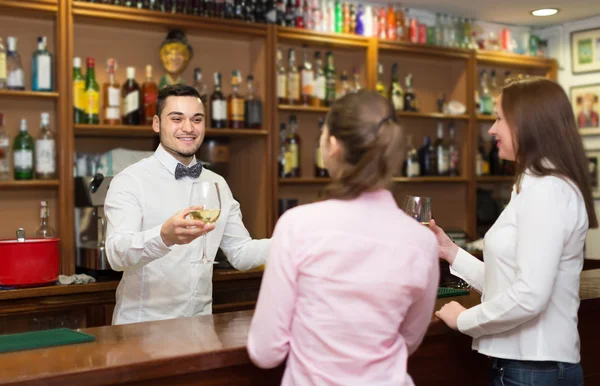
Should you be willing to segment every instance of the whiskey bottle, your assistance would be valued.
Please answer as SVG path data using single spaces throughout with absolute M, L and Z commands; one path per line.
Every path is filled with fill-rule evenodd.
M 45 36 L 38 36 L 38 47 L 32 56 L 32 91 L 48 92 L 53 90 L 53 81 L 52 76 L 53 70 L 52 56 L 47 49 L 47 42 Z
M 0 38 L 0 90 L 5 89 L 7 86 L 7 53 L 1 37 Z
M 283 52 L 281 48 L 282 47 L 278 47 L 277 54 L 277 88 L 278 104 L 286 104 L 287 102 L 288 89 L 287 74 L 283 60 Z
M 405 82 L 406 90 L 404 96 L 404 111 L 413 112 L 418 112 L 417 101 L 416 96 L 412 87 L 412 74 L 409 73 L 405 78 Z
M 123 107 L 122 116 L 122 123 L 125 125 L 140 125 L 141 123 L 140 102 L 141 96 L 139 84 L 135 80 L 135 67 L 127 67 L 127 81 L 123 84 L 121 94 Z
M 314 75 L 313 94 L 311 100 L 311 105 L 315 107 L 320 107 L 325 106 L 326 90 L 326 78 L 325 73 L 323 67 L 323 63 L 320 51 L 316 51 L 314 55 Z
M 90 124 L 99 124 L 99 113 L 100 107 L 99 94 L 100 88 L 95 78 L 94 58 L 88 57 L 87 60 L 87 65 L 86 80 L 84 88 L 84 107 L 85 123 Z
M 301 75 L 302 104 L 306 106 L 310 104 L 313 93 L 314 83 L 314 73 L 312 65 L 308 58 L 307 46 L 305 43 L 303 46 L 303 64 L 300 69 Z
M 232 73 L 232 79 L 231 83 L 232 89 L 232 93 L 229 95 L 227 103 L 228 105 L 228 119 L 230 128 L 239 129 L 244 128 L 245 124 L 245 102 L 244 97 L 240 95 L 239 90 L 240 85 L 241 81 L 241 76 L 239 70 L 234 70 Z
M 399 80 L 398 65 L 397 63 L 393 63 L 392 68 L 392 79 L 391 84 L 389 90 L 389 99 L 392 103 L 396 111 L 404 111 L 404 92 L 400 84 Z
M 324 126 L 324 118 L 320 117 L 318 123 L 319 130 L 319 134 L 316 139 L 315 156 L 315 177 L 322 178 L 329 177 L 329 173 L 325 166 L 323 159 L 322 152 L 320 145 L 320 139 L 323 132 Z
M 117 125 L 121 123 L 121 88 L 119 83 L 115 79 L 115 74 L 117 67 L 117 61 L 113 58 L 108 58 L 107 63 L 108 81 L 103 84 L 103 96 L 104 114 L 103 123 L 109 125 Z
M 55 237 L 56 233 L 54 229 L 49 225 L 49 210 L 47 201 L 41 201 L 40 222 L 40 227 L 36 231 L 36 238 L 51 238 Z
M 247 87 L 248 91 L 245 103 L 246 103 L 245 110 L 245 124 L 246 128 L 259 129 L 262 127 L 262 101 L 256 93 L 254 85 L 254 77 L 250 74 L 247 78 Z
M 381 95 L 385 97 L 387 97 L 386 91 L 385 88 L 383 81 L 383 65 L 380 63 L 378 63 L 378 73 L 376 87 L 376 92 Z
M 81 58 L 76 56 L 73 60 L 73 102 L 74 124 L 82 124 L 86 123 L 85 108 L 86 104 L 85 95 L 85 89 L 86 81 L 81 71 Z
M 146 79 L 142 86 L 142 91 L 144 106 L 143 114 L 142 118 L 146 125 L 151 125 L 153 121 L 153 118 L 156 113 L 156 104 L 158 96 L 158 85 L 154 81 L 152 77 L 152 66 L 147 64 L 146 69 Z
M 13 144 L 13 148 L 14 180 L 29 180 L 33 179 L 33 165 L 34 143 L 33 139 L 28 132 L 27 121 L 22 118 L 20 125 L 20 129 L 19 133 L 15 138 Z
M 214 85 L 215 87 L 210 99 L 211 99 L 210 113 L 211 125 L 212 128 L 225 128 L 227 124 L 227 103 L 223 94 L 221 90 L 221 73 L 215 71 L 214 76 Z
M 287 134 L 286 141 L 286 166 L 289 173 L 286 173 L 286 177 L 300 177 L 301 172 L 300 161 L 300 139 L 297 134 L 297 123 L 295 115 L 291 115 L 289 119 L 289 130 Z M 287 166 L 287 163 L 289 159 L 289 166 Z
M 292 48 L 290 48 L 288 54 L 288 64 L 289 66 L 287 78 L 288 80 L 288 104 L 293 105 L 300 103 L 300 77 L 296 63 L 296 59 L 295 50 Z
M 56 161 L 56 144 L 54 136 L 50 129 L 50 120 L 49 113 L 41 113 L 41 119 L 40 136 L 35 142 L 35 173 L 36 179 L 48 180 L 57 178 Z
M 336 100 L 336 72 L 335 70 L 333 53 L 329 50 L 326 55 L 327 63 L 325 71 L 326 83 L 326 91 L 325 100 L 328 107 L 332 107 Z

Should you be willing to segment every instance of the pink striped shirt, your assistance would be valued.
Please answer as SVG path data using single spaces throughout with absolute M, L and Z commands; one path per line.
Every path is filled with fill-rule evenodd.
M 366 385 L 371 386 L 414 385 L 407 371 L 407 360 L 421 342 L 432 317 L 439 277 L 438 246 L 434 234 L 399 209 L 392 194 L 387 189 L 363 194 L 355 200 L 331 200 L 298 207 L 288 211 L 281 217 L 276 226 L 255 312 L 249 332 L 248 351 L 251 360 L 261 368 L 273 368 L 288 358 L 282 384 L 302 386 L 319 385 Z

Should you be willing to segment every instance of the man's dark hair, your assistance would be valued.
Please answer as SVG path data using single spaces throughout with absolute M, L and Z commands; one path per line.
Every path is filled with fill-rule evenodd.
M 194 87 L 182 84 L 175 84 L 173 85 L 169 85 L 165 87 L 159 91 L 157 100 L 156 105 L 156 114 L 160 118 L 163 109 L 167 98 L 170 96 L 190 96 L 200 98 L 198 91 Z

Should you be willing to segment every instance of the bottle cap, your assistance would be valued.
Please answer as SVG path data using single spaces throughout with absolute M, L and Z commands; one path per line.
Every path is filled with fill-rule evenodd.
M 17 38 L 12 36 L 8 36 L 7 39 L 8 51 L 11 52 L 15 52 L 16 50 L 17 42 Z
M 110 73 L 111 70 L 116 71 L 117 69 L 117 63 L 116 59 L 112 58 L 108 58 L 107 61 L 107 69 Z
M 127 67 L 127 79 L 134 79 L 135 77 L 135 67 Z
M 87 60 L 87 67 L 89 68 L 93 68 L 95 63 L 95 61 L 93 57 L 88 57 Z
M 41 121 L 42 125 L 48 125 L 50 120 L 50 114 L 47 112 L 42 112 L 41 115 Z
M 38 36 L 37 40 L 39 45 L 40 44 L 43 45 L 45 47 L 47 43 L 47 40 L 45 36 Z
M 22 132 L 26 132 L 28 128 L 27 127 L 27 123 L 26 119 L 22 119 L 20 123 L 20 131 Z
M 146 76 L 147 78 L 151 78 L 152 76 L 152 65 L 146 65 L 146 69 L 145 67 L 146 72 Z
M 81 66 L 81 58 L 79 57 L 74 57 L 73 60 L 73 66 L 76 68 L 80 68 Z
M 202 77 L 202 72 L 201 68 L 195 68 L 194 70 L 195 80 L 200 81 Z

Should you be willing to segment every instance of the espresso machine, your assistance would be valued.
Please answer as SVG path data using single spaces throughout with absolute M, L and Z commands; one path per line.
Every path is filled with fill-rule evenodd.
M 112 177 L 106 177 L 99 173 L 93 176 L 75 177 L 75 219 L 76 269 L 77 273 L 85 273 L 98 279 L 103 277 L 112 278 L 122 275 L 112 270 L 107 259 L 105 246 L 106 236 L 106 222 L 104 214 L 104 204 L 106 196 Z

